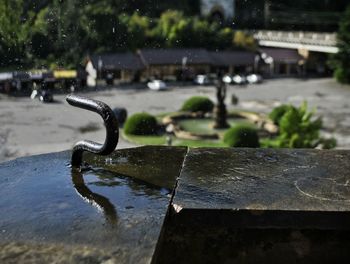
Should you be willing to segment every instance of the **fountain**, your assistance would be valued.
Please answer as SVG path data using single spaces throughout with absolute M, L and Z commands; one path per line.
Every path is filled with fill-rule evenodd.
M 227 128 L 230 126 L 227 122 L 227 112 L 225 103 L 226 93 L 226 89 L 227 91 L 226 85 L 222 78 L 221 72 L 218 76 L 218 82 L 216 86 L 217 105 L 215 106 L 214 111 L 214 122 L 215 120 L 213 127 L 217 129 L 222 129 Z

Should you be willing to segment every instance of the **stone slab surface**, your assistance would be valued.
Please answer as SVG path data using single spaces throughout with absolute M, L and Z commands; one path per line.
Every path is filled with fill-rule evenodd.
M 350 263 L 349 249 L 350 245 L 349 212 L 350 207 L 349 198 L 349 151 L 334 151 L 266 149 L 190 149 L 185 159 L 170 210 L 164 224 L 154 263 L 267 263 L 303 263 Z
M 208 148 L 194 149 L 166 147 L 142 147 L 131 149 L 119 150 L 106 158 L 87 154 L 84 158 L 91 166 L 82 172 L 69 168 L 70 151 L 24 158 L 0 164 L 0 263 L 150 263 L 232 263 L 255 263 L 256 258 L 267 264 L 276 259 L 289 263 L 349 263 L 350 201 L 350 151 L 334 151 L 267 149 L 216 149 Z M 171 210 L 167 212 L 169 202 Z
M 179 175 L 179 163 L 181 166 L 188 148 L 182 147 L 170 147 L 166 146 L 156 147 L 151 147 L 142 147 L 117 150 L 111 155 L 106 157 L 89 154 L 85 154 L 85 160 L 90 164 L 97 166 L 103 166 L 104 169 L 121 174 L 127 175 L 135 179 L 138 179 L 163 188 L 173 189 L 176 180 Z
M 211 224 L 226 224 L 235 227 L 280 227 L 346 229 L 350 229 L 350 152 L 339 150 L 328 151 L 312 150 L 262 149 L 219 149 L 207 148 L 205 149 L 191 149 L 186 157 L 172 204 L 173 212 L 180 221 L 181 219 L 188 224 L 204 222 Z
M 37 263 L 48 261 L 58 263 L 98 263 L 111 260 L 107 263 L 150 263 L 171 197 L 172 190 L 181 168 L 187 148 L 176 148 L 140 147 L 142 148 L 120 150 L 111 156 L 102 158 L 85 157 L 93 168 L 80 172 L 69 167 L 70 151 L 29 157 L 0 164 L 0 188 L 1 192 L 0 207 L 0 263 L 17 261 L 22 262 L 23 258 L 28 262 Z M 116 159 L 122 170 L 117 172 L 111 168 Z M 110 165 L 104 167 L 105 161 Z

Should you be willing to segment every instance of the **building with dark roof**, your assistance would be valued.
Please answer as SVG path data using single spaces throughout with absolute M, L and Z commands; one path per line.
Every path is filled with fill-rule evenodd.
M 97 69 L 100 67 L 106 70 L 142 70 L 144 67 L 143 63 L 140 60 L 138 56 L 137 57 L 134 53 L 128 52 L 124 52 L 126 53 L 122 53 L 104 54 L 91 56 L 91 60 L 95 68 Z
M 305 59 L 299 54 L 297 50 L 290 49 L 272 48 L 263 48 L 259 49 L 262 65 L 261 63 L 260 69 L 264 74 L 277 76 L 275 75 L 301 75 L 304 70 Z
M 255 72 L 259 72 L 265 75 L 288 75 L 299 74 L 303 71 L 303 67 L 305 60 L 296 50 L 268 48 L 261 48 L 259 52 L 239 51 L 208 51 L 204 49 L 198 48 L 196 49 L 143 49 L 139 50 L 134 54 L 130 52 L 98 55 L 92 56 L 87 64 L 86 69 L 92 79 L 105 79 L 107 83 L 112 84 L 114 79 L 124 82 L 152 79 L 179 80 L 192 80 L 196 75 L 201 74 L 217 73 L 219 71 L 229 74 L 245 74 Z
M 255 71 L 257 68 L 257 64 L 259 59 L 259 55 L 253 52 L 245 51 L 217 51 L 213 52 L 208 52 L 211 58 L 212 72 L 216 72 L 219 70 L 226 72 L 224 73 L 235 74 L 251 72 Z
M 143 59 L 146 65 L 180 65 L 184 64 L 191 65 L 198 65 L 209 64 L 211 63 L 211 59 L 207 50 L 199 48 L 197 49 L 142 49 L 137 52 Z
M 125 52 L 123 53 L 103 54 L 99 55 L 95 55 L 91 56 L 89 62 L 93 65 L 89 65 L 89 68 L 96 70 L 97 77 L 101 79 L 105 79 L 112 84 L 114 79 L 118 79 L 122 81 L 130 81 L 135 80 L 139 78 L 140 73 L 145 67 L 140 58 L 136 54 L 129 52 Z
M 189 79 L 193 78 L 195 74 L 205 74 L 210 72 L 211 58 L 207 50 L 203 49 L 143 49 L 138 51 L 139 57 L 146 67 L 145 77 L 148 78 L 152 77 L 159 78 L 169 78 L 174 75 L 177 79 Z

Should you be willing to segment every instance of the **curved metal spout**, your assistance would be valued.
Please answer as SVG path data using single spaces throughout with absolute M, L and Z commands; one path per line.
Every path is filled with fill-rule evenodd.
M 67 95 L 66 100 L 70 105 L 91 111 L 98 113 L 103 119 L 106 129 L 106 138 L 104 144 L 99 143 L 87 140 L 83 140 L 76 143 L 73 149 L 71 161 L 71 165 L 75 167 L 80 167 L 82 163 L 82 158 L 84 150 L 90 152 L 100 155 L 107 155 L 113 152 L 116 147 L 118 143 L 119 135 L 119 129 L 118 122 L 113 112 L 110 107 L 106 104 L 100 101 L 90 99 L 74 95 Z

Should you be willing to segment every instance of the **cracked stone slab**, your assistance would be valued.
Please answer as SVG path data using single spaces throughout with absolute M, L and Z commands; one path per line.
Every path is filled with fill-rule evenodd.
M 225 224 L 233 227 L 254 228 L 309 228 L 332 229 L 350 229 L 350 152 L 341 150 L 323 151 L 318 150 L 276 149 L 226 149 L 204 148 L 200 149 L 191 149 L 186 157 L 172 204 L 174 219 L 194 225 L 201 223 L 213 225 Z
M 329 151 L 282 149 L 208 149 L 190 149 L 186 156 L 169 212 L 164 224 L 154 263 L 257 263 L 303 263 L 349 263 L 350 232 L 349 225 L 349 165 L 350 151 Z

